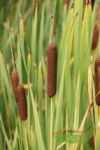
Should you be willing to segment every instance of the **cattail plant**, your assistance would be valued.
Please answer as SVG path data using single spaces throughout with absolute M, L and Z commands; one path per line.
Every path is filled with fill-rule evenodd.
M 48 95 L 49 97 L 53 97 L 56 93 L 56 87 L 57 73 L 57 47 L 54 41 L 55 29 L 55 23 L 54 16 L 51 15 L 51 32 L 50 39 L 50 43 L 48 47 Z
M 93 31 L 92 42 L 91 48 L 92 50 L 96 48 L 99 40 L 99 28 L 98 24 L 95 24 Z
M 16 102 L 18 102 L 17 93 L 17 87 L 19 83 L 19 78 L 17 69 L 13 69 L 12 73 L 11 74 L 11 79 L 14 92 L 16 98 Z
M 95 89 L 96 99 L 96 103 L 99 107 L 100 105 L 100 57 L 96 59 L 95 64 Z
M 18 85 L 17 87 L 17 91 L 18 105 L 19 113 L 21 120 L 26 120 L 27 118 L 27 106 L 26 99 L 25 90 L 23 86 L 22 85 Z

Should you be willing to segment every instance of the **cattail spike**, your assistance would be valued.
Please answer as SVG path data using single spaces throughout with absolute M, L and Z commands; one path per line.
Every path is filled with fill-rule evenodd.
M 57 73 L 57 48 L 55 44 L 50 44 L 48 47 L 48 95 L 49 97 L 53 97 L 56 93 L 56 87 Z
M 93 31 L 92 42 L 91 49 L 94 50 L 97 46 L 99 39 L 99 28 L 98 24 L 95 24 Z
M 100 58 L 98 58 L 97 60 L 96 58 L 95 65 L 95 89 L 96 99 L 96 103 L 99 107 L 100 105 Z
M 17 87 L 19 83 L 19 78 L 18 73 L 16 69 L 14 69 L 11 74 L 11 79 L 14 92 L 16 98 L 16 102 L 18 102 L 17 97 Z
M 17 95 L 18 99 L 18 103 L 19 113 L 21 120 L 26 120 L 27 118 L 27 105 L 26 101 L 25 90 L 23 86 L 22 85 L 18 85 L 17 87 L 17 91 L 18 97 Z

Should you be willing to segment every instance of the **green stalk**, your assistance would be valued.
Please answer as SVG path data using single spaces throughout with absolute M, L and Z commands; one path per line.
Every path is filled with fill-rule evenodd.
M 53 139 L 52 135 L 53 125 L 53 106 L 52 97 L 50 101 L 51 106 L 51 110 L 49 111 L 51 111 L 50 120 L 50 150 L 53 150 Z

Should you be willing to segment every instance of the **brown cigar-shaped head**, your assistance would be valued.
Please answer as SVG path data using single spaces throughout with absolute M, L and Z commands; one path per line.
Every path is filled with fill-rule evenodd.
M 26 99 L 25 90 L 23 86 L 22 85 L 18 85 L 17 87 L 18 101 L 18 105 L 19 113 L 21 120 L 26 120 L 27 118 L 27 104 Z
M 54 44 L 49 44 L 48 49 L 48 95 L 49 97 L 53 97 L 56 93 L 56 88 L 57 74 L 57 46 Z
M 96 99 L 96 103 L 99 107 L 100 105 L 100 58 L 98 58 L 97 60 L 96 58 L 95 65 L 95 89 Z
M 91 49 L 94 50 L 97 46 L 99 39 L 99 28 L 98 24 L 95 24 L 93 31 L 92 42 Z

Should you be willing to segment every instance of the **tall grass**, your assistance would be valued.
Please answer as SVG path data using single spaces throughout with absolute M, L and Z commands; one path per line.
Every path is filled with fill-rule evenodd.
M 75 0 L 74 4 L 70 0 L 70 5 L 59 0 L 44 0 L 39 2 L 30 0 L 18 0 L 16 3 L 10 0 L 5 5 L 3 0 L 1 1 L 0 8 L 0 49 L 1 47 L 0 54 L 0 150 L 6 149 L 6 147 L 10 150 L 49 150 L 60 149 L 73 150 L 77 149 L 82 150 L 96 149 L 98 150 L 100 146 L 99 141 L 100 136 L 98 131 L 100 130 L 97 126 L 99 120 L 98 113 L 98 108 L 95 102 L 94 72 L 94 65 L 95 59 L 100 55 L 100 46 L 99 43 L 95 50 L 91 51 L 91 45 L 93 29 L 95 22 L 95 14 L 97 6 L 99 6 L 99 1 L 96 2 L 93 10 L 90 3 L 84 4 L 84 0 Z M 51 10 L 55 18 L 55 39 L 58 53 L 57 74 L 57 88 L 56 95 L 51 98 L 48 97 L 47 92 L 47 52 L 50 36 L 50 30 L 51 26 L 50 21 Z M 28 112 L 27 120 L 23 121 L 20 118 L 18 110 L 18 106 L 16 102 L 11 80 L 11 74 L 13 67 L 11 56 L 11 49 L 12 47 L 14 59 L 19 76 L 20 82 L 26 90 L 27 106 L 27 114 Z

